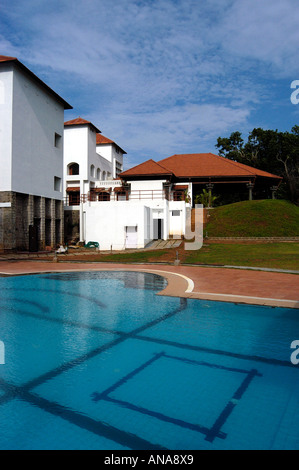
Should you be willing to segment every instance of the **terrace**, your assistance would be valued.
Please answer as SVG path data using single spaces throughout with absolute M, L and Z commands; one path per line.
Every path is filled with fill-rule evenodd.
M 67 188 L 67 195 L 64 199 L 64 206 L 77 206 L 82 203 L 91 202 L 124 201 L 156 200 L 180 201 L 184 200 L 185 185 L 182 189 L 176 189 L 170 192 L 167 188 L 160 190 L 130 190 L 125 187 L 116 186 L 113 188 L 112 186 L 108 188 L 104 187 L 99 187 L 91 189 L 87 194 L 80 194 L 80 187 Z

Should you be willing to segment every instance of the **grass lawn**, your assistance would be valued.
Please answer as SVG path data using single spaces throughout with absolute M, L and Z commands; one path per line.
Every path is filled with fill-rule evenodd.
M 129 263 L 166 263 L 173 264 L 178 253 L 181 264 L 223 265 L 257 267 L 292 270 L 299 270 L 299 243 L 291 242 L 268 243 L 264 242 L 255 243 L 237 242 L 229 243 L 225 242 L 213 243 L 208 239 L 199 251 L 184 251 L 184 241 L 178 249 L 158 250 L 152 251 L 142 250 L 135 252 L 130 251 L 111 253 L 91 253 L 73 257 L 78 261 Z M 208 232 L 209 238 L 214 237 L 299 237 L 299 207 L 285 200 L 259 200 L 255 201 L 245 201 L 214 208 L 209 211 L 210 215 L 208 223 L 204 229 L 204 233 Z M 64 259 L 72 259 L 71 252 Z
M 257 200 L 255 201 L 244 201 L 214 208 L 209 210 L 209 220 L 204 230 L 205 236 L 207 232 L 209 237 L 299 237 L 299 207 L 285 200 Z
M 229 244 L 214 243 L 207 246 L 203 246 L 201 250 L 185 252 L 184 263 L 193 264 L 227 265 L 238 266 L 264 267 L 269 268 L 282 269 L 299 270 L 299 243 L 269 243 L 243 244 L 239 243 Z
M 223 265 L 239 266 L 262 267 L 280 269 L 299 270 L 299 243 L 282 242 L 280 243 L 213 243 L 205 244 L 200 250 L 194 251 L 184 250 L 184 243 L 177 249 L 117 253 L 103 254 L 91 253 L 87 255 L 73 257 L 77 261 L 102 262 L 127 263 L 154 263 L 156 262 L 173 264 L 177 253 L 181 264 L 190 264 Z M 70 254 L 63 256 L 63 260 L 71 260 L 73 256 Z

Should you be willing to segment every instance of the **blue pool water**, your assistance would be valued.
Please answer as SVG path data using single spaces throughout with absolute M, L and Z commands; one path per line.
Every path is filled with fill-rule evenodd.
M 299 449 L 299 367 L 290 363 L 291 342 L 299 338 L 299 313 L 297 309 L 274 308 L 168 297 L 156 295 L 167 285 L 162 277 L 151 274 L 127 272 L 49 274 L 0 278 L 0 339 L 5 347 L 5 364 L 0 364 L 0 449 L 98 449 L 111 450 L 164 449 L 175 450 L 222 449 Z

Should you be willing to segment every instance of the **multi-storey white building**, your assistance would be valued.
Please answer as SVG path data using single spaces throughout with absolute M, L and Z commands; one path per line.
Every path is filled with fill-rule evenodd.
M 99 192 L 118 185 L 117 176 L 123 169 L 123 155 L 127 153 L 113 141 L 102 135 L 100 130 L 89 121 L 80 117 L 64 123 L 64 180 L 65 202 L 65 224 L 66 238 L 75 241 L 77 237 L 81 241 L 85 241 L 84 223 L 85 213 L 82 209 L 84 204 L 88 201 L 92 201 L 99 198 Z M 102 193 L 104 198 L 106 193 Z
M 63 241 L 63 194 L 62 190 L 63 174 L 63 150 L 64 110 L 72 107 L 58 95 L 15 57 L 0 56 L 0 212 L 0 249 L 9 250 L 15 249 L 35 251 L 43 249 L 47 246 L 54 247 Z

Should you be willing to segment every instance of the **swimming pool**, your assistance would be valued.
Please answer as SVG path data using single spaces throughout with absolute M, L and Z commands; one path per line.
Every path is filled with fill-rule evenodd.
M 167 286 L 165 279 L 153 273 L 108 272 L 45 274 L 0 278 L 0 339 L 5 346 L 5 364 L 0 364 L 0 449 L 90 449 L 117 450 L 159 449 L 180 450 L 215 449 L 299 449 L 298 423 L 299 419 L 299 366 L 292 365 L 290 343 L 299 337 L 299 318 L 297 309 L 275 308 L 161 296 L 155 295 Z

